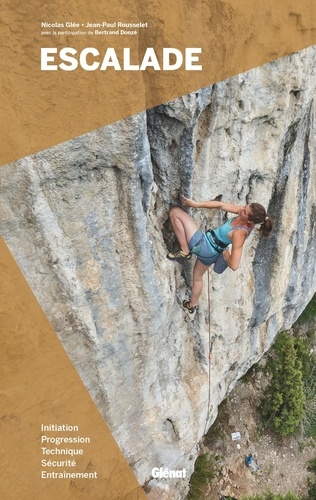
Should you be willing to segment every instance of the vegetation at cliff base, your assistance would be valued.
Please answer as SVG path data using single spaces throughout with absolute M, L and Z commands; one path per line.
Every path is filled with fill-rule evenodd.
M 315 500 L 316 498 L 316 478 L 314 477 L 313 479 L 309 478 L 308 481 L 308 495 L 301 500 Z M 308 471 L 312 472 L 316 475 L 316 458 L 315 458 L 309 462 Z
M 281 332 L 278 336 L 274 345 L 272 354 L 267 367 L 268 372 L 272 375 L 271 381 L 265 392 L 260 409 L 261 414 L 266 425 L 282 436 L 288 436 L 295 433 L 304 415 L 304 405 L 305 397 L 303 389 L 303 366 L 299 354 L 300 349 L 303 350 L 303 345 L 295 339 Z
M 243 498 L 242 500 L 301 500 L 297 496 L 290 492 L 285 495 L 270 493 L 272 492 L 266 492 L 265 494 L 257 495 Z
M 261 363 L 253 366 L 242 380 L 246 384 L 253 384 L 261 379 L 257 388 L 258 396 L 262 395 L 260 406 L 255 408 L 261 413 L 262 422 L 257 422 L 261 433 L 264 428 L 268 428 L 285 439 L 277 440 L 275 446 L 277 451 L 293 441 L 298 447 L 296 451 L 302 451 L 308 448 L 308 456 L 302 456 L 302 462 L 297 454 L 296 459 L 300 461 L 299 470 L 302 470 L 302 464 L 306 471 L 308 460 L 314 453 L 310 446 L 315 446 L 316 430 L 316 340 L 315 336 L 316 316 L 316 294 L 302 315 L 289 331 L 279 333 L 272 347 Z M 197 460 L 194 474 L 191 478 L 188 500 L 205 500 L 214 497 L 221 484 L 216 478 L 221 473 L 221 468 L 217 459 L 220 458 L 220 464 L 225 468 L 225 462 L 221 459 L 223 451 L 220 447 L 220 456 L 212 457 L 210 453 L 202 454 Z M 281 477 L 285 477 L 288 469 L 289 473 L 284 491 L 293 489 L 301 491 L 303 487 L 306 492 L 299 495 L 290 491 L 282 494 L 269 491 L 251 496 L 243 497 L 242 500 L 316 500 L 316 457 L 309 462 L 308 470 L 310 474 L 306 484 L 299 487 L 295 484 L 288 481 L 292 468 L 287 469 L 287 463 L 284 461 L 280 470 Z M 218 450 L 214 443 L 225 438 L 230 429 L 230 413 L 232 406 L 225 400 L 219 407 L 218 417 L 211 429 L 212 438 L 209 431 L 205 439 L 206 450 Z M 220 499 L 228 500 L 232 498 L 218 494 Z M 297 434 L 289 441 L 286 437 Z M 268 435 L 274 441 L 275 436 Z M 276 479 L 271 474 L 272 482 Z M 263 484 L 263 490 L 268 485 Z M 270 489 L 274 485 L 270 483 Z
M 219 469 L 216 458 L 209 453 L 199 455 L 195 463 L 195 469 L 190 479 L 190 488 L 189 493 L 187 497 L 188 500 L 201 500 L 205 498 L 205 492 L 207 487 L 218 474 L 219 473 Z
M 311 321 L 315 321 L 316 317 L 316 294 L 315 294 L 302 313 L 298 319 L 297 322 L 298 325 L 302 325 L 307 323 Z

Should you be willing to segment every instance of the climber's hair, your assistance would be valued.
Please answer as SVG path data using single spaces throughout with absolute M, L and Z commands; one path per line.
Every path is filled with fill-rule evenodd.
M 249 206 L 252 212 L 252 214 L 248 217 L 250 221 L 254 222 L 256 224 L 260 224 L 260 226 L 259 230 L 263 236 L 267 237 L 271 235 L 270 234 L 273 228 L 273 221 L 269 215 L 267 213 L 265 209 L 261 204 L 257 203 L 251 203 Z

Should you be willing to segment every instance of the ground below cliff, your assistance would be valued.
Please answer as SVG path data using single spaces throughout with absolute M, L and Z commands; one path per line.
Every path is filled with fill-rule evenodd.
M 300 496 L 307 492 L 307 479 L 309 474 L 307 470 L 308 462 L 316 457 L 315 441 L 306 439 L 301 433 L 288 439 L 281 439 L 264 431 L 257 410 L 263 390 L 267 383 L 265 376 L 259 371 L 245 377 L 237 383 L 234 389 L 220 407 L 217 420 L 204 440 L 204 452 L 208 450 L 216 459 L 215 466 L 219 471 L 210 488 L 205 494 L 205 499 L 212 500 L 219 500 L 219 493 L 239 499 L 247 495 L 259 494 L 269 490 L 275 493 L 286 494 L 289 490 Z M 245 457 L 250 454 L 254 456 L 260 469 L 256 474 L 252 473 L 245 464 Z M 240 433 L 240 439 L 233 441 L 232 433 Z

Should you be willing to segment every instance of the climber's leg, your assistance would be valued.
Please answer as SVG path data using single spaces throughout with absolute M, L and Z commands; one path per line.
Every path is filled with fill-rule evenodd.
M 210 267 L 203 264 L 198 260 L 197 259 L 194 266 L 193 275 L 193 283 L 189 305 L 192 308 L 196 307 L 199 298 L 202 291 L 203 285 L 203 276 L 208 269 Z
M 177 239 L 182 250 L 184 254 L 184 256 L 190 253 L 188 243 L 193 235 L 198 229 L 197 225 L 193 220 L 184 210 L 179 207 L 175 207 L 170 210 L 169 215 L 170 220 Z

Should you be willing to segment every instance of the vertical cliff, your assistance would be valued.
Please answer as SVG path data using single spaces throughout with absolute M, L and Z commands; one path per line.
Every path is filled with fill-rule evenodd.
M 316 47 L 311 48 L 201 90 L 4 167 L 0 170 L 1 208 L 0 230 L 66 350 L 141 483 L 150 480 L 152 467 L 186 468 L 192 473 L 197 443 L 216 416 L 218 405 L 240 377 L 269 347 L 278 331 L 294 322 L 316 290 L 316 165 L 315 117 Z M 181 266 L 165 259 L 165 253 L 176 244 L 168 220 L 168 209 L 177 203 L 180 193 L 202 200 L 222 195 L 222 199 L 240 205 L 256 201 L 266 206 L 276 225 L 271 239 L 260 239 L 256 230 L 246 242 L 240 269 L 235 273 L 228 269 L 223 275 L 210 274 L 210 323 L 213 345 L 210 392 L 209 387 L 207 275 L 198 311 L 191 322 L 180 306 L 190 287 L 193 261 Z M 194 210 L 192 215 L 203 229 L 222 222 L 224 215 L 216 211 Z

